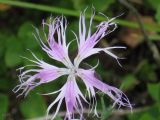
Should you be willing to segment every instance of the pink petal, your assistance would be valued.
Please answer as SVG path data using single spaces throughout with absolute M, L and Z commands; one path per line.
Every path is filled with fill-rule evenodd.
M 55 66 L 49 64 L 43 61 L 40 61 L 40 60 L 36 62 L 38 64 L 35 66 L 40 67 L 35 69 L 30 69 L 23 72 L 21 72 L 23 69 L 22 67 L 20 73 L 19 78 L 20 84 L 16 86 L 13 90 L 15 93 L 19 91 L 22 91 L 19 95 L 25 94 L 26 96 L 28 93 L 28 92 L 37 86 L 41 84 L 50 82 L 56 79 L 61 76 L 68 74 L 67 69 L 65 68 L 59 68 Z
M 78 53 L 75 59 L 74 60 L 74 65 L 78 67 L 81 61 L 90 56 L 99 52 L 100 51 L 105 51 L 102 49 L 94 49 L 95 45 L 105 36 L 115 30 L 117 27 L 116 23 L 112 22 L 115 18 L 109 19 L 111 20 L 101 22 L 98 26 L 97 24 L 97 29 L 91 36 L 91 30 L 92 22 L 95 14 L 93 11 L 93 14 L 90 19 L 90 25 L 88 29 L 88 31 L 85 23 L 85 12 L 83 13 L 81 13 L 79 21 L 79 38 L 75 38 L 77 39 L 78 47 Z M 113 30 L 109 30 L 110 25 L 114 26 L 114 29 Z M 111 53 L 107 51 L 107 55 L 109 53 Z
M 63 64 L 68 67 L 73 65 L 72 64 L 69 58 L 68 53 L 68 48 L 66 42 L 66 37 L 65 32 L 66 34 L 67 23 L 66 19 L 62 16 L 61 18 L 56 18 L 53 20 L 51 19 L 49 24 L 43 22 L 43 26 L 47 26 L 49 30 L 48 35 L 48 37 L 44 31 L 44 35 L 45 35 L 47 40 L 47 44 L 45 44 L 40 36 L 39 32 L 40 31 L 36 30 L 37 32 L 37 36 L 35 36 L 37 40 L 38 39 L 40 41 L 42 49 L 53 59 L 63 63 Z M 56 34 L 58 37 L 59 38 L 55 38 Z
M 104 83 L 97 78 L 95 76 L 95 71 L 91 70 L 87 70 L 79 69 L 79 77 L 83 80 L 86 85 L 87 86 L 91 88 L 94 87 L 101 91 L 105 93 L 110 97 L 111 97 L 114 102 L 114 104 L 120 105 L 119 106 L 119 107 L 121 106 L 125 106 L 131 108 L 132 110 L 132 107 L 130 103 L 128 98 L 127 97 L 123 92 L 116 88 L 108 85 Z
M 69 75 L 66 83 L 60 90 L 60 92 L 56 99 L 50 104 L 47 111 L 48 114 L 50 110 L 58 101 L 58 106 L 55 113 L 54 114 L 52 118 L 53 119 L 54 119 L 59 110 L 63 99 L 65 100 L 66 108 L 67 110 L 65 119 L 66 118 L 68 118 L 70 120 L 70 119 L 74 119 L 74 110 L 78 111 L 80 115 L 81 116 L 83 112 L 83 107 L 82 103 L 80 99 L 80 97 L 85 101 L 86 101 L 77 84 L 75 78 L 75 76 Z

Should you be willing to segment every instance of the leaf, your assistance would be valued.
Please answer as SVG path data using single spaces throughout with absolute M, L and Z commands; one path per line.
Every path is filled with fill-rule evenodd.
M 2 76 L 6 73 L 7 69 L 5 65 L 5 62 L 4 61 L 0 61 L 0 68 L 1 68 L 0 72 L 0 76 Z
M 160 0 L 148 0 L 148 1 L 152 7 L 156 10 L 155 18 L 158 22 L 159 24 L 160 22 Z
M 12 67 L 16 66 L 21 63 L 21 61 L 20 54 L 16 53 L 17 52 L 7 51 L 5 56 L 5 60 L 6 64 L 8 67 Z
M 5 38 L 7 37 L 4 33 L 0 33 L 0 46 L 1 44 L 0 51 L 0 57 L 3 56 L 4 52 L 5 44 Z
M 154 70 L 155 70 L 155 66 L 154 65 L 149 63 L 148 61 L 144 60 L 141 62 L 140 68 L 138 74 L 139 79 L 146 81 L 156 81 L 157 80 L 157 76 Z
M 19 40 L 20 39 L 18 39 L 14 36 L 12 36 L 8 39 L 7 40 L 6 46 L 7 44 L 6 48 L 7 48 L 5 55 L 5 62 L 7 67 L 13 67 L 18 65 L 22 62 L 22 58 L 20 57 L 23 53 L 23 49 L 22 44 Z
M 102 1 L 96 0 L 90 0 L 90 4 L 92 5 L 93 3 L 93 5 L 97 11 L 101 11 L 102 12 L 108 9 L 111 5 L 111 4 L 115 2 L 115 0 L 100 0 Z
M 160 0 L 147 0 L 150 6 L 151 6 L 156 10 L 158 7 L 160 3 Z
M 42 49 L 41 51 L 39 50 L 32 50 L 34 51 L 31 50 L 35 55 L 38 59 L 42 59 L 43 58 Z M 23 51 L 25 52 L 24 57 L 28 58 L 32 60 L 36 60 L 35 59 L 31 53 L 31 52 L 27 50 Z M 32 64 L 34 63 L 28 60 L 29 59 L 22 58 L 23 64 L 26 65 Z M 45 60 L 46 60 L 46 59 L 45 58 Z
M 60 116 L 56 115 L 58 116 L 54 119 L 57 120 L 63 120 Z
M 102 12 L 109 8 L 111 4 L 115 2 L 115 0 L 100 0 L 102 1 L 96 0 L 72 0 L 73 4 L 73 7 L 78 10 L 81 10 L 86 8 L 87 6 L 90 7 L 94 6 L 96 10 L 97 11 L 101 11 Z
M 152 98 L 157 101 L 160 101 L 160 83 L 156 84 L 152 84 L 154 83 L 150 84 L 152 83 L 149 84 L 147 85 L 148 91 Z
M 9 105 L 8 96 L 3 94 L 0 94 L 0 120 L 5 120 L 6 115 L 8 108 Z
M 110 107 L 108 108 L 102 113 L 101 120 L 106 120 L 111 116 L 113 109 L 114 108 Z
M 18 36 L 19 38 L 23 43 L 26 49 L 30 49 L 34 48 L 38 46 L 38 43 L 35 39 L 33 35 L 33 32 L 35 32 L 34 27 L 33 29 L 32 23 L 28 22 L 24 22 L 26 23 L 22 24 L 20 28 L 19 27 Z
M 146 113 L 142 115 L 139 120 L 153 120 L 152 116 L 148 113 Z
M 154 105 L 151 105 L 147 107 L 142 108 L 144 107 L 140 107 L 141 110 L 140 111 L 133 114 L 128 114 L 128 119 L 131 120 L 160 120 L 158 119 L 159 115 L 159 112 L 158 107 L 155 103 Z
M 160 3 L 158 7 L 159 8 L 157 8 L 155 17 L 159 24 L 160 22 Z
M 65 83 L 67 78 L 66 76 L 64 77 L 65 76 L 58 78 L 55 80 L 54 80 L 47 84 L 43 84 L 39 86 L 36 87 L 35 91 L 36 91 L 41 94 L 44 94 L 59 90 Z
M 0 78 L 0 90 L 9 90 L 10 86 L 10 82 L 11 81 L 7 80 L 7 78 Z
M 40 95 L 39 95 L 34 92 L 30 93 L 27 97 L 20 105 L 20 110 L 24 117 L 26 118 L 30 118 L 37 117 L 45 115 L 46 111 L 46 107 L 47 109 L 46 104 L 44 98 Z
M 125 76 L 121 79 L 123 80 L 121 85 L 121 89 L 125 90 L 132 89 L 130 88 L 134 87 L 135 84 L 137 84 L 137 80 L 135 76 L 131 74 L 129 74 Z
M 72 0 L 73 6 L 74 8 L 78 10 L 83 9 L 86 7 L 86 1 L 88 0 Z
M 67 38 L 68 42 L 67 40 L 68 43 L 72 41 L 72 42 L 69 47 L 69 50 L 72 52 L 76 50 L 77 48 L 77 42 L 73 33 L 72 32 L 73 30 L 75 34 L 78 35 L 78 23 L 79 25 L 78 20 L 77 21 L 73 21 L 73 22 L 69 24 L 67 31 L 65 32 L 67 32 L 66 36 L 67 34 Z

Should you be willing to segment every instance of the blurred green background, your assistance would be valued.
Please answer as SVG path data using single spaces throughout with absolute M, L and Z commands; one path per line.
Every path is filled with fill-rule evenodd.
M 66 78 L 60 78 L 56 81 L 49 84 L 42 85 L 33 90 L 27 97 L 23 97 L 16 98 L 16 94 L 11 91 L 18 83 L 18 79 L 17 75 L 20 73 L 16 69 L 22 66 L 29 64 L 29 62 L 19 56 L 24 56 L 29 58 L 33 58 L 27 49 L 32 50 L 38 57 L 55 65 L 59 65 L 59 63 L 51 60 L 47 56 L 41 49 L 38 43 L 34 38 L 32 33 L 36 32 L 33 26 L 35 26 L 41 30 L 41 25 L 42 19 L 47 20 L 50 16 L 65 15 L 69 22 L 67 34 L 67 38 L 68 42 L 74 39 L 74 35 L 72 34 L 71 30 L 78 32 L 78 24 L 79 12 L 88 7 L 86 13 L 88 18 L 89 18 L 92 6 L 94 6 L 97 14 L 94 21 L 94 25 L 106 19 L 104 16 L 99 15 L 98 12 L 101 12 L 110 18 L 119 15 L 123 13 L 123 15 L 117 18 L 118 28 L 112 33 L 104 38 L 98 45 L 101 47 L 119 45 L 127 46 L 126 50 L 113 51 L 119 56 L 127 58 L 120 61 L 123 67 L 120 67 L 113 58 L 104 54 L 95 55 L 84 61 L 94 66 L 99 58 L 100 64 L 96 70 L 101 76 L 103 81 L 118 88 L 125 92 L 133 105 L 133 113 L 129 109 L 123 108 L 111 110 L 112 101 L 107 96 L 100 93 L 97 96 L 98 104 L 97 108 L 99 113 L 101 114 L 101 118 L 95 118 L 92 114 L 88 115 L 86 106 L 85 118 L 88 120 L 145 120 L 160 120 L 160 56 L 159 52 L 160 48 L 160 0 L 80 0 L 22 0 L 18 1 L 14 0 L 9 1 L 7 0 L 0 0 L 0 120 L 22 120 L 26 119 L 39 120 L 44 120 L 46 112 L 47 106 L 54 100 L 56 96 L 42 96 L 36 93 L 44 93 L 56 90 L 64 84 Z M 65 108 L 63 104 L 56 120 L 60 120 L 64 118 Z M 74 42 L 70 48 L 71 57 L 76 54 L 76 47 Z M 81 83 L 79 83 L 82 89 L 85 86 Z

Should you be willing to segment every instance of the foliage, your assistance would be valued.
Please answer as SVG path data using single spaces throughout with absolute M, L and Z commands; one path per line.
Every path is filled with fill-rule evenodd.
M 35 39 L 33 35 L 35 31 L 34 25 L 41 29 L 42 27 L 39 23 L 44 19 L 49 19 L 50 15 L 54 16 L 63 14 L 68 16 L 69 22 L 67 33 L 68 34 L 67 38 L 68 42 L 74 40 L 74 36 L 71 30 L 78 34 L 78 21 L 79 11 L 83 10 L 88 6 L 87 13 L 86 13 L 89 19 L 91 13 L 90 9 L 93 5 L 97 12 L 101 12 L 106 15 L 115 16 L 120 13 L 124 12 L 126 13 L 117 20 L 121 26 L 112 34 L 102 41 L 99 45 L 104 46 L 118 45 L 122 44 L 127 47 L 127 43 L 122 40 L 126 35 L 125 31 L 129 31 L 133 37 L 141 34 L 138 24 L 134 22 L 133 13 L 131 18 L 130 14 L 126 8 L 116 0 L 69 0 L 65 3 L 61 0 L 57 1 L 39 0 L 40 4 L 37 4 L 34 0 L 30 0 L 29 4 L 27 0 L 17 2 L 17 1 L 0 0 L 0 46 L 0 112 L 0 120 L 11 119 L 16 119 L 16 120 L 40 117 L 45 117 L 47 106 L 52 102 L 55 97 L 54 94 L 52 97 L 42 96 L 36 93 L 45 93 L 50 92 L 54 89 L 55 90 L 61 87 L 66 78 L 59 78 L 61 82 L 53 82 L 41 86 L 37 88 L 24 98 L 23 97 L 17 98 L 15 94 L 13 94 L 12 90 L 18 82 L 17 74 L 20 72 L 16 70 L 21 66 L 27 65 L 30 62 L 22 57 L 34 58 L 31 54 L 27 49 L 28 49 L 35 53 L 38 57 L 55 64 L 60 65 L 55 61 L 53 61 L 40 49 L 39 44 Z M 123 115 L 121 115 L 118 109 L 112 109 L 109 99 L 100 94 L 97 97 L 98 102 L 97 107 L 102 115 L 101 120 L 109 119 L 130 120 L 156 120 L 160 119 L 160 65 L 154 61 L 154 56 L 155 54 L 150 51 L 146 40 L 144 42 L 140 43 L 133 48 L 129 47 L 123 51 L 115 51 L 120 56 L 126 57 L 128 59 L 121 60 L 122 68 L 108 56 L 100 56 L 99 62 L 100 66 L 96 69 L 102 77 L 102 80 L 111 85 L 118 87 L 128 95 L 133 105 L 133 112 L 131 115 L 130 110 L 121 110 Z M 146 15 L 153 19 L 154 23 L 144 24 L 145 31 L 147 29 L 147 34 L 153 44 L 156 45 L 159 51 L 160 39 L 159 35 L 160 29 L 160 0 L 148 0 L 143 3 L 131 2 L 138 11 L 142 18 Z M 70 46 L 71 58 L 76 54 L 76 50 L 75 41 L 73 41 Z M 94 66 L 97 62 L 97 58 L 95 54 L 91 59 L 86 59 L 87 62 Z M 106 19 L 104 16 L 96 15 L 94 23 Z M 84 85 L 79 81 L 78 81 L 83 92 L 85 91 Z M 90 115 L 87 119 L 99 119 Z M 55 119 L 60 120 L 64 117 L 60 116 Z M 6 8 L 2 3 L 7 3 L 8 5 Z M 135 29 L 138 33 L 132 31 L 131 29 Z M 35 9 L 37 11 L 28 9 L 29 8 Z M 143 7 L 145 10 L 141 11 Z M 61 110 L 63 111 L 64 105 Z M 13 4 L 16 7 L 12 7 Z M 36 14 L 36 17 L 32 14 Z M 106 73 L 103 71 L 109 71 Z M 92 31 L 94 31 L 93 27 Z
M 7 111 L 9 106 L 8 96 L 4 94 L 0 94 L 0 102 L 1 100 L 0 105 L 0 109 L 1 107 L 0 112 L 0 120 L 3 120 L 6 116 Z
M 24 116 L 24 117 L 29 118 L 31 118 L 45 115 L 47 107 L 46 108 L 46 104 L 43 97 L 35 93 L 33 93 L 27 96 L 29 97 L 25 98 L 27 99 L 23 101 L 20 103 L 20 109 L 22 113 Z

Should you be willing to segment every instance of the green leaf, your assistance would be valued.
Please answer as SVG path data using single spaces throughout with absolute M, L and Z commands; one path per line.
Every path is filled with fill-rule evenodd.
M 46 104 L 44 98 L 40 95 L 37 94 L 33 92 L 31 93 L 30 93 L 27 97 L 20 105 L 20 110 L 24 117 L 26 118 L 30 118 L 37 117 L 45 115 L 46 111 L 46 107 L 47 109 Z
M 142 115 L 139 119 L 140 120 L 153 120 L 153 117 L 148 113 L 146 113 Z
M 4 47 L 5 49 L 5 40 L 8 36 L 3 33 L 0 33 L 0 46 L 1 44 L 0 51 L 0 58 L 4 53 L 4 49 L 5 51 Z
M 92 6 L 93 3 L 94 8 L 95 6 L 96 11 L 101 11 L 102 12 L 106 10 L 110 7 L 111 4 L 115 2 L 115 0 L 99 0 L 101 1 L 97 0 L 89 0 Z
M 59 116 L 58 116 L 54 119 L 57 120 L 64 120 Z
M 8 38 L 7 41 L 7 45 L 6 43 L 7 47 L 6 45 L 7 49 L 5 55 L 5 62 L 7 67 L 13 67 L 18 65 L 22 62 L 22 58 L 20 57 L 23 53 L 23 47 L 21 41 L 15 37 L 14 36 L 10 36 L 9 40 Z
M 32 23 L 28 22 L 24 22 L 26 23 L 22 24 L 20 28 L 19 27 L 18 36 L 19 38 L 23 43 L 26 49 L 30 49 L 34 48 L 38 46 L 38 43 L 35 39 L 33 35 L 33 32 L 35 32 L 34 27 L 33 29 Z
M 158 7 L 160 3 L 160 0 L 147 0 L 150 6 L 151 6 L 156 10 Z
M 123 80 L 121 85 L 121 89 L 126 90 L 131 89 L 133 86 L 134 88 L 134 86 L 137 82 L 137 80 L 135 76 L 131 74 L 129 74 L 125 76 L 121 79 Z
M 110 107 L 108 108 L 104 111 L 103 112 L 101 118 L 101 120 L 107 120 L 110 116 L 112 113 L 113 109 L 114 108 Z
M 5 120 L 6 115 L 8 108 L 9 105 L 8 96 L 3 94 L 0 94 L 0 120 Z
M 10 82 L 11 81 L 7 80 L 7 78 L 0 78 L 0 90 L 8 90 L 10 87 Z
M 159 24 L 160 22 L 160 3 L 158 7 L 159 8 L 157 8 L 155 17 Z
M 150 84 L 152 83 L 148 84 L 147 89 L 148 87 L 148 91 L 152 98 L 157 101 L 160 101 L 160 83 L 158 84 Z
M 135 114 L 128 114 L 128 119 L 131 120 L 159 120 L 158 117 L 159 119 L 159 114 L 158 107 L 155 103 L 154 105 L 151 105 L 147 107 L 143 107 L 139 108 L 141 110 L 138 112 L 133 113 Z
M 69 22 L 68 28 L 66 32 L 67 36 L 66 36 L 68 41 L 66 42 L 69 42 L 73 40 L 74 38 L 75 40 L 75 37 L 73 33 L 71 32 L 74 31 L 74 32 L 77 36 L 79 31 L 77 30 L 79 30 L 78 26 L 79 22 L 77 18 L 76 20 L 75 20 L 70 23 Z
M 156 76 L 154 69 L 155 71 L 155 66 L 154 65 L 149 63 L 147 60 L 143 60 L 138 73 L 138 77 L 142 80 L 151 81 L 156 81 L 157 79 L 157 74 Z
M 6 64 L 8 67 L 12 67 L 16 66 L 21 63 L 21 61 L 20 54 L 16 53 L 17 52 L 7 51 L 5 55 L 5 60 Z
M 78 23 L 78 20 L 71 22 L 68 27 L 68 29 L 67 29 L 67 39 L 68 41 L 67 42 L 71 42 L 70 46 L 69 47 L 70 52 L 72 52 L 75 51 L 77 49 L 77 43 L 75 39 L 75 37 L 74 34 L 71 32 L 74 31 L 75 34 L 78 35 L 78 24 L 80 24 Z M 72 42 L 71 41 L 72 41 Z
M 86 5 L 91 7 L 94 6 L 96 10 L 97 11 L 101 11 L 102 12 L 109 8 L 110 5 L 116 1 L 114 0 L 100 0 L 102 1 L 96 0 L 72 0 L 73 4 L 73 7 L 78 10 L 81 10 L 86 8 Z
M 55 80 L 54 80 L 51 82 L 47 84 L 43 84 L 39 86 L 36 87 L 35 91 L 37 91 L 39 93 L 48 93 L 59 90 L 59 88 L 61 88 L 65 83 L 67 79 L 66 75 L 64 78 L 64 76 L 59 78 L 58 78 Z
M 73 6 L 75 9 L 80 10 L 85 8 L 86 6 L 86 1 L 88 0 L 72 0 Z
M 42 59 L 43 58 L 42 51 L 42 50 L 37 51 L 39 50 L 34 50 L 32 51 L 38 59 Z M 35 59 L 31 53 L 30 51 L 26 50 L 25 51 L 24 57 L 25 56 L 27 58 L 32 59 L 30 60 L 35 60 Z M 22 58 L 23 64 L 26 65 L 32 64 L 34 63 L 28 60 L 29 59 Z

